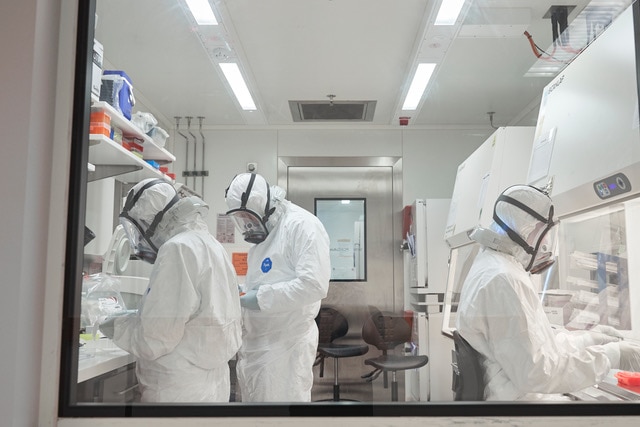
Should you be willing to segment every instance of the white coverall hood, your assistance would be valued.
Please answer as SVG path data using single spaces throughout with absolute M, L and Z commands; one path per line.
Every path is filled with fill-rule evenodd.
M 284 191 L 278 187 L 271 187 L 263 176 L 253 173 L 244 173 L 234 177 L 226 191 L 225 198 L 228 208 L 227 214 L 233 219 L 237 227 L 243 234 L 245 241 L 258 244 L 266 239 L 271 229 L 275 228 L 278 219 L 282 214 L 277 212 L 279 203 L 284 200 Z M 273 188 L 276 194 L 270 194 Z
M 499 196 L 494 206 L 493 221 L 489 229 L 478 228 L 470 234 L 470 238 L 495 250 L 513 255 L 522 265 L 526 271 L 536 274 L 541 272 L 553 264 L 555 257 L 556 231 L 554 227 L 557 223 L 553 217 L 554 209 L 551 200 L 547 194 L 534 187 L 526 185 L 516 185 L 508 188 Z
M 140 258 L 151 263 L 155 262 L 159 247 L 167 240 L 158 237 L 157 230 L 159 226 L 165 219 L 165 214 L 181 199 L 173 186 L 164 180 L 151 178 L 140 182 L 129 191 L 123 210 L 118 217 L 130 242 L 134 254 Z M 165 222 L 164 228 L 168 227 Z

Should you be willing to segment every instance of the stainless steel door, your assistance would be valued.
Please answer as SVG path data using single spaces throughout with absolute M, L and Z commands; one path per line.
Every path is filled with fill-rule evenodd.
M 400 250 L 402 219 L 402 164 L 400 158 L 382 157 L 371 158 L 279 157 L 278 184 L 287 190 L 287 199 L 314 213 L 314 199 L 319 198 L 366 198 L 366 281 L 331 282 L 328 295 L 322 303 L 338 308 L 349 320 L 349 333 L 340 341 L 362 342 L 362 326 L 371 306 L 390 311 L 400 312 L 403 307 L 403 266 Z M 360 376 L 371 371 L 371 367 L 364 364 L 365 358 L 377 356 L 380 352 L 373 347 L 369 353 L 362 356 L 341 359 L 339 381 L 343 398 L 365 401 L 389 401 L 389 390 L 384 388 L 382 378 L 368 384 Z M 319 377 L 317 370 L 311 400 L 331 399 L 332 391 L 333 366 L 327 364 L 323 378 Z M 404 376 L 400 374 L 400 400 L 404 400 Z
M 329 293 L 323 303 L 334 306 L 344 312 L 350 323 L 350 334 L 359 334 L 369 306 L 374 306 L 382 310 L 394 311 L 401 308 L 402 304 L 395 304 L 396 285 L 394 281 L 394 256 L 393 213 L 393 167 L 363 166 L 341 167 L 289 166 L 287 176 L 287 198 L 293 202 L 313 213 L 315 198 L 366 198 L 366 266 L 367 270 L 366 281 L 331 282 Z

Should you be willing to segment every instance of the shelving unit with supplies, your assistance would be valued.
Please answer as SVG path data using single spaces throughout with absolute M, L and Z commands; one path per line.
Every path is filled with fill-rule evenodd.
M 142 141 L 144 154 L 142 158 L 129 151 L 119 143 L 102 134 L 90 134 L 89 163 L 95 167 L 95 171 L 89 171 L 89 182 L 109 177 L 113 177 L 122 182 L 136 182 L 148 178 L 161 178 L 173 183 L 171 178 L 159 170 L 150 165 L 146 160 L 152 160 L 161 165 L 166 165 L 176 160 L 175 156 L 162 147 L 158 146 L 154 141 L 133 123 L 127 119 L 109 104 L 103 101 L 97 101 L 92 104 L 92 111 L 103 111 L 111 117 L 111 125 L 122 130 L 124 136 L 137 138 Z

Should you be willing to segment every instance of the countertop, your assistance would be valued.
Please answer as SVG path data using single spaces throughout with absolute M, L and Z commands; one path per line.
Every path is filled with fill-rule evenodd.
M 135 362 L 134 356 L 116 346 L 113 341 L 107 338 L 98 338 L 100 339 L 86 341 L 79 350 L 78 377 L 78 383 L 85 381 Z

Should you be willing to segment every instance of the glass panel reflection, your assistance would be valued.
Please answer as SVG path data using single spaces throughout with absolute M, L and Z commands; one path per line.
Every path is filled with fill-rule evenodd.
M 315 214 L 324 225 L 330 238 L 331 270 L 331 281 L 366 281 L 366 199 L 315 199 Z

